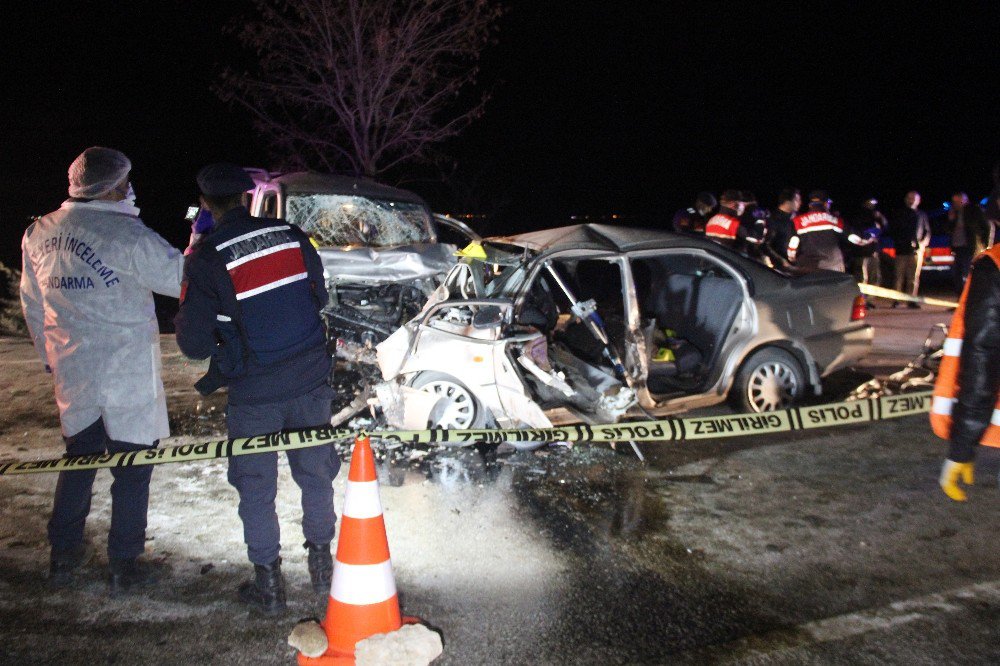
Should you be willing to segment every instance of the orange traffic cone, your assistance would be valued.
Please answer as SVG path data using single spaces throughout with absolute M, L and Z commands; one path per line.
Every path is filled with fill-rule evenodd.
M 391 632 L 401 628 L 401 617 L 391 564 L 380 499 L 374 459 L 368 435 L 361 435 L 356 440 L 349 473 L 327 613 L 322 625 L 328 638 L 329 647 L 324 655 L 313 659 L 299 653 L 298 662 L 301 666 L 314 665 L 354 664 L 355 643 L 375 634 Z

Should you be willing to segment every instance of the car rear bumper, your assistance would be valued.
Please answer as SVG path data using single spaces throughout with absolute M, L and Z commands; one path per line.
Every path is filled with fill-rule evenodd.
M 810 345 L 821 344 L 825 346 L 833 346 L 839 349 L 838 353 L 828 362 L 819 369 L 821 376 L 825 376 L 837 370 L 853 365 L 869 354 L 874 336 L 874 329 L 870 325 L 863 323 L 858 323 L 848 328 L 822 335 L 823 340 L 811 339 Z

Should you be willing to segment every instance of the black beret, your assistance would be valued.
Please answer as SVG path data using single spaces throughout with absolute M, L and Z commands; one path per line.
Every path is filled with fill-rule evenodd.
M 210 196 L 226 196 L 244 193 L 254 188 L 254 181 L 241 167 L 230 163 L 214 163 L 206 166 L 199 171 L 196 178 L 200 191 L 204 194 Z

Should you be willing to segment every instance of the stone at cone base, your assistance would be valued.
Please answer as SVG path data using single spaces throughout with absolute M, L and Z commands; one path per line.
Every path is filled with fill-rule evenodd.
M 441 637 L 435 632 L 420 624 L 408 624 L 393 632 L 381 634 L 376 634 L 358 642 L 355 647 L 356 666 L 426 666 L 443 653 Z
M 315 620 L 305 620 L 296 625 L 288 638 L 288 644 L 306 656 L 315 658 L 324 654 L 328 647 L 328 641 L 324 628 Z

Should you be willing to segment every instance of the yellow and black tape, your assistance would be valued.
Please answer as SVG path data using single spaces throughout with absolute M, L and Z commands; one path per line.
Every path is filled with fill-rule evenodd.
M 765 413 L 679 418 L 600 425 L 583 424 L 559 427 L 530 429 L 425 430 L 413 431 L 374 431 L 370 436 L 383 442 L 459 446 L 478 444 L 588 442 L 599 443 L 622 442 L 671 442 L 746 436 L 823 428 L 840 425 L 856 424 L 927 413 L 931 402 L 930 391 L 803 407 Z M 343 428 L 321 427 L 262 435 L 254 437 L 109 454 L 100 454 L 43 460 L 0 462 L 0 476 L 175 463 L 298 449 L 351 440 L 357 435 L 356 431 Z
M 914 296 L 894 290 L 874 285 L 863 283 L 858 283 L 859 290 L 865 295 L 879 297 L 898 301 L 902 301 L 923 304 L 941 306 L 949 308 L 957 308 L 958 303 L 950 300 L 921 296 Z

